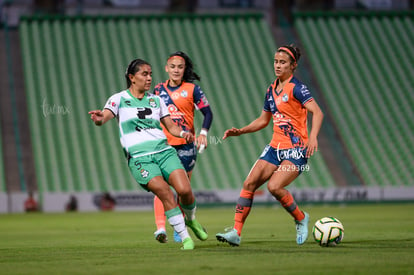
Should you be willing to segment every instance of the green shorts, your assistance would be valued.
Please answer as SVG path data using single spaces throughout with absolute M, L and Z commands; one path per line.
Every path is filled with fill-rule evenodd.
M 169 149 L 153 154 L 138 157 L 129 159 L 128 165 L 133 176 L 139 185 L 144 189 L 148 191 L 147 185 L 149 181 L 153 178 L 157 176 L 161 176 L 168 182 L 169 177 L 171 173 L 175 170 L 184 168 L 179 158 L 178 158 L 176 150 L 173 148 L 169 148 Z

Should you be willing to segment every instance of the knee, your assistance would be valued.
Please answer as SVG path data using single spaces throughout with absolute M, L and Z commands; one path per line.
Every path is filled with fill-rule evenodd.
M 181 187 L 176 189 L 177 194 L 181 197 L 191 196 L 192 194 L 192 190 L 190 185 L 188 184 L 189 185 L 179 186 Z
M 248 179 L 244 181 L 243 185 L 243 189 L 248 191 L 252 192 L 256 191 L 258 184 L 254 181 L 252 181 Z
M 282 196 L 283 191 L 284 191 L 282 187 L 276 184 L 270 184 L 270 182 L 267 186 L 268 191 L 274 196 L 277 198 L 283 197 Z

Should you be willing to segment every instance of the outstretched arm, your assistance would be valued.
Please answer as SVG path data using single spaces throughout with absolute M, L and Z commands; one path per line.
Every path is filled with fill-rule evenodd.
M 223 140 L 230 136 L 238 136 L 243 134 L 255 132 L 260 130 L 266 127 L 272 117 L 272 116 L 271 112 L 262 111 L 261 115 L 256 119 L 246 126 L 243 126 L 245 127 L 239 129 L 234 127 L 225 131 L 223 138 Z
M 96 110 L 90 111 L 87 113 L 91 115 L 91 120 L 93 120 L 95 124 L 95 125 L 100 126 L 102 125 L 113 118 L 114 118 L 114 114 L 110 111 L 108 109 L 104 109 L 104 111 L 100 110 Z
M 306 157 L 308 158 L 312 156 L 318 149 L 318 142 L 317 138 L 321 127 L 324 115 L 319 106 L 316 102 L 315 100 L 312 101 L 305 104 L 305 108 L 310 112 L 312 113 L 312 125 L 311 130 L 309 135 L 309 139 L 307 145 L 306 144 L 307 150 Z

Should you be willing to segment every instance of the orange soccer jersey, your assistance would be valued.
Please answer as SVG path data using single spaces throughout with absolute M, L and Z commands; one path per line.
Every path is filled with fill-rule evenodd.
M 154 93 L 162 98 L 166 104 L 172 120 L 185 131 L 189 131 L 195 134 L 194 125 L 194 114 L 195 106 L 200 109 L 209 106 L 208 102 L 204 94 L 201 90 L 199 86 L 192 83 L 184 82 L 178 87 L 169 87 L 168 80 L 164 83 L 157 84 L 154 90 Z M 168 143 L 173 146 L 178 145 L 186 144 L 186 140 L 183 138 L 179 138 L 172 135 L 162 126 L 167 137 Z
M 275 80 L 270 86 L 267 91 L 263 110 L 267 112 L 271 112 L 273 116 L 273 134 L 270 146 L 277 149 L 285 149 L 305 146 L 308 140 L 307 121 L 307 111 L 304 105 L 308 102 L 312 101 L 313 99 L 307 87 L 293 76 L 292 76 L 289 81 L 279 93 L 275 90 L 279 79 Z

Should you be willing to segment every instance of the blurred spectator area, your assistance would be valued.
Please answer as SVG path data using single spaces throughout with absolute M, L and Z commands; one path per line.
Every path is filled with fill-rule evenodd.
M 393 10 L 414 9 L 414 0 L 0 0 L 0 13 L 2 22 L 7 22 L 9 26 L 17 26 L 21 15 L 46 14 L 77 15 L 131 14 L 143 13 L 146 14 L 154 14 L 168 12 L 196 12 L 201 13 L 216 12 L 231 12 L 248 10 L 261 11 L 265 13 L 274 13 L 278 10 L 282 11 L 287 18 L 292 11 L 333 10 L 365 9 L 370 10 Z

